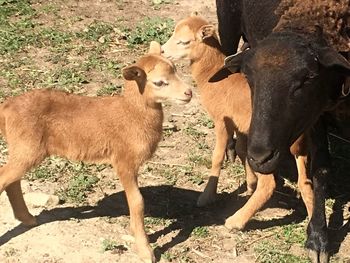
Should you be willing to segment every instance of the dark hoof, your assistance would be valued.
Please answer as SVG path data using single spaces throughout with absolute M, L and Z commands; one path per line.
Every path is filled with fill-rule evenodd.
M 329 261 L 329 256 L 328 252 L 319 252 L 311 250 L 309 250 L 309 258 L 312 263 L 328 263 Z
M 322 230 L 315 231 L 311 231 L 312 227 L 311 221 L 308 227 L 308 237 L 306 243 L 306 247 L 309 251 L 309 257 L 312 263 L 329 263 L 328 244 L 328 240 L 327 229 L 325 228 L 320 229 Z

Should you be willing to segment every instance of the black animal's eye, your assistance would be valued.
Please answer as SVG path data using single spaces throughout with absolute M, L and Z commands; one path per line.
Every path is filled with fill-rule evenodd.
M 160 81 L 156 81 L 152 83 L 159 87 L 165 86 L 169 84 L 161 80 Z

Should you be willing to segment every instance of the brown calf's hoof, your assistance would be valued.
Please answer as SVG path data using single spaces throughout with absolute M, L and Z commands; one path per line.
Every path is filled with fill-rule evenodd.
M 246 191 L 238 195 L 241 197 L 244 197 L 248 199 L 254 192 L 253 190 L 246 190 Z
M 138 247 L 136 244 L 137 248 L 137 253 L 142 261 L 146 263 L 155 263 L 156 261 L 155 254 L 154 256 L 153 250 L 150 246 L 150 245 L 143 246 L 139 245 Z
M 35 217 L 30 214 L 29 214 L 25 216 L 16 216 L 16 220 L 17 219 L 22 222 L 23 225 L 28 226 L 33 226 L 37 225 L 37 221 Z
M 237 211 L 234 215 L 226 219 L 225 223 L 225 227 L 229 229 L 230 230 L 241 230 L 245 227 L 246 223 L 246 221 L 242 219 L 242 217 Z

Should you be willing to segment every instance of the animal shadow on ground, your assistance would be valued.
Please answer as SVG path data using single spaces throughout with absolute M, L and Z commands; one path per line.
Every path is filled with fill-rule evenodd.
M 350 144 L 335 138 L 329 135 L 330 145 L 330 149 L 332 160 L 332 172 L 331 177 L 328 178 L 327 187 L 327 197 L 334 200 L 331 204 L 332 212 L 330 216 L 328 225 L 329 227 L 330 248 L 332 254 L 336 254 L 339 250 L 340 246 L 342 242 L 350 231 L 350 159 Z M 344 214 L 347 214 L 347 218 L 344 218 Z M 350 121 L 348 126 L 350 127 Z M 347 220 L 347 223 L 343 223 Z
M 173 219 L 171 224 L 163 229 L 154 233 L 149 236 L 151 242 L 155 242 L 159 237 L 175 230 L 179 231 L 177 235 L 169 242 L 165 244 L 161 247 L 157 247 L 155 251 L 156 257 L 159 259 L 162 254 L 170 248 L 188 239 L 194 228 L 202 226 L 223 225 L 227 217 L 231 215 L 246 203 L 246 197 L 240 197 L 238 193 L 242 193 L 246 190 L 246 185 L 241 185 L 237 190 L 232 193 L 222 193 L 218 195 L 218 200 L 214 205 L 203 208 L 196 207 L 196 201 L 200 192 L 192 190 L 184 189 L 168 185 L 161 185 L 159 186 L 150 186 L 140 188 L 145 201 L 145 216 L 167 219 Z M 106 216 L 113 217 L 117 217 L 129 214 L 124 191 L 121 191 L 105 197 L 98 202 L 96 206 L 62 207 L 42 211 L 37 217 L 38 225 L 42 225 L 50 222 L 77 219 L 86 219 Z M 266 221 L 258 221 L 254 220 L 248 224 L 247 229 L 266 228 L 273 226 L 288 224 L 292 222 L 301 222 L 305 217 L 305 212 L 300 212 L 296 209 L 293 213 L 283 218 Z M 288 201 L 280 201 L 287 197 L 283 195 L 276 194 L 265 207 L 281 207 L 290 209 L 291 202 L 296 207 L 302 206 L 301 202 L 296 196 L 292 199 L 288 196 Z M 15 237 L 31 229 L 21 224 L 0 236 L 0 246 L 6 243 Z M 282 188 L 282 192 L 286 190 Z
M 145 216 L 149 216 L 157 218 L 172 219 L 172 223 L 168 226 L 161 230 L 149 235 L 150 241 L 154 242 L 161 236 L 178 229 L 178 234 L 169 242 L 155 249 L 155 254 L 158 260 L 162 253 L 176 245 L 183 242 L 189 238 L 194 228 L 204 226 L 223 225 L 227 217 L 233 214 L 245 204 L 246 198 L 238 195 L 246 190 L 246 186 L 242 185 L 232 193 L 228 193 L 224 192 L 218 195 L 218 199 L 215 204 L 204 208 L 200 208 L 196 207 L 196 201 L 200 192 L 192 190 L 180 188 L 168 185 L 162 185 L 158 186 L 149 186 L 140 188 L 145 201 Z M 78 219 L 86 219 L 106 216 L 113 217 L 117 217 L 129 214 L 124 191 L 121 191 L 105 197 L 98 202 L 96 206 L 62 207 L 42 211 L 37 217 L 38 225 L 42 225 L 51 222 L 69 220 L 73 218 Z M 276 218 L 266 221 L 261 221 L 254 219 L 249 222 L 244 230 L 264 229 L 279 225 L 286 225 L 292 223 L 297 223 L 303 221 L 306 216 L 306 211 L 301 200 L 291 188 L 282 186 L 283 181 L 277 176 L 277 190 L 271 199 L 264 208 L 276 208 L 293 209 L 292 213 L 281 218 Z M 348 199 L 344 199 L 344 194 L 338 198 L 336 198 L 333 206 L 334 211 L 330 219 L 331 232 L 336 232 L 331 234 L 332 251 L 337 252 L 348 231 L 348 226 L 337 227 L 342 220 L 342 206 Z M 0 236 L 0 246 L 6 243 L 15 237 L 31 229 L 21 224 Z M 287 164 L 286 167 L 282 167 L 281 170 L 286 176 L 287 171 L 294 170 Z M 339 190 L 333 181 L 332 187 Z M 343 184 L 340 182 L 336 181 L 336 183 Z M 295 177 L 295 173 L 291 178 Z

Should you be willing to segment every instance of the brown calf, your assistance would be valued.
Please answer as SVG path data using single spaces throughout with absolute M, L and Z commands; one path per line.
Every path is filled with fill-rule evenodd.
M 211 77 L 223 67 L 225 57 L 217 37 L 214 26 L 198 16 L 192 15 L 178 23 L 172 36 L 162 47 L 163 56 L 174 60 L 181 59 L 190 59 L 192 75 L 199 87 L 201 102 L 215 123 L 215 130 L 216 142 L 212 158 L 211 176 L 205 189 L 199 198 L 197 204 L 203 206 L 215 201 L 218 179 L 225 152 L 227 140 L 235 131 L 237 135 L 236 151 L 245 167 L 247 182 L 247 194 L 252 196 L 245 205 L 232 216 L 227 219 L 225 225 L 229 228 L 242 229 L 253 215 L 261 208 L 272 195 L 276 185 L 273 174 L 266 175 L 253 172 L 246 160 L 247 152 L 247 133 L 249 128 L 251 116 L 251 98 L 249 85 L 242 74 L 233 74 L 219 81 L 213 82 L 209 81 Z M 299 140 L 292 150 L 296 157 L 299 175 L 298 182 L 309 216 L 311 216 L 313 201 L 313 194 L 310 182 L 307 178 L 305 166 L 306 156 L 300 154 L 304 149 Z
M 139 59 L 136 63 L 123 69 L 123 75 L 126 80 L 124 95 L 112 97 L 87 97 L 49 90 L 35 90 L 7 100 L 0 107 L 0 129 L 8 144 L 9 156 L 7 164 L 0 168 L 0 193 L 6 189 L 15 217 L 27 225 L 36 225 L 36 220 L 29 212 L 23 198 L 20 183 L 21 178 L 28 170 L 42 162 L 45 157 L 52 155 L 57 155 L 71 159 L 99 163 L 110 163 L 117 173 L 124 188 L 127 198 L 130 211 L 130 228 L 135 238 L 138 254 L 145 262 L 155 262 L 155 258 L 144 229 L 144 202 L 138 187 L 137 178 L 138 170 L 141 164 L 152 156 L 162 135 L 163 112 L 161 102 L 167 99 L 171 99 L 181 103 L 187 103 L 191 100 L 192 92 L 177 76 L 173 64 L 168 60 L 160 56 L 160 45 L 153 41 L 148 54 Z

